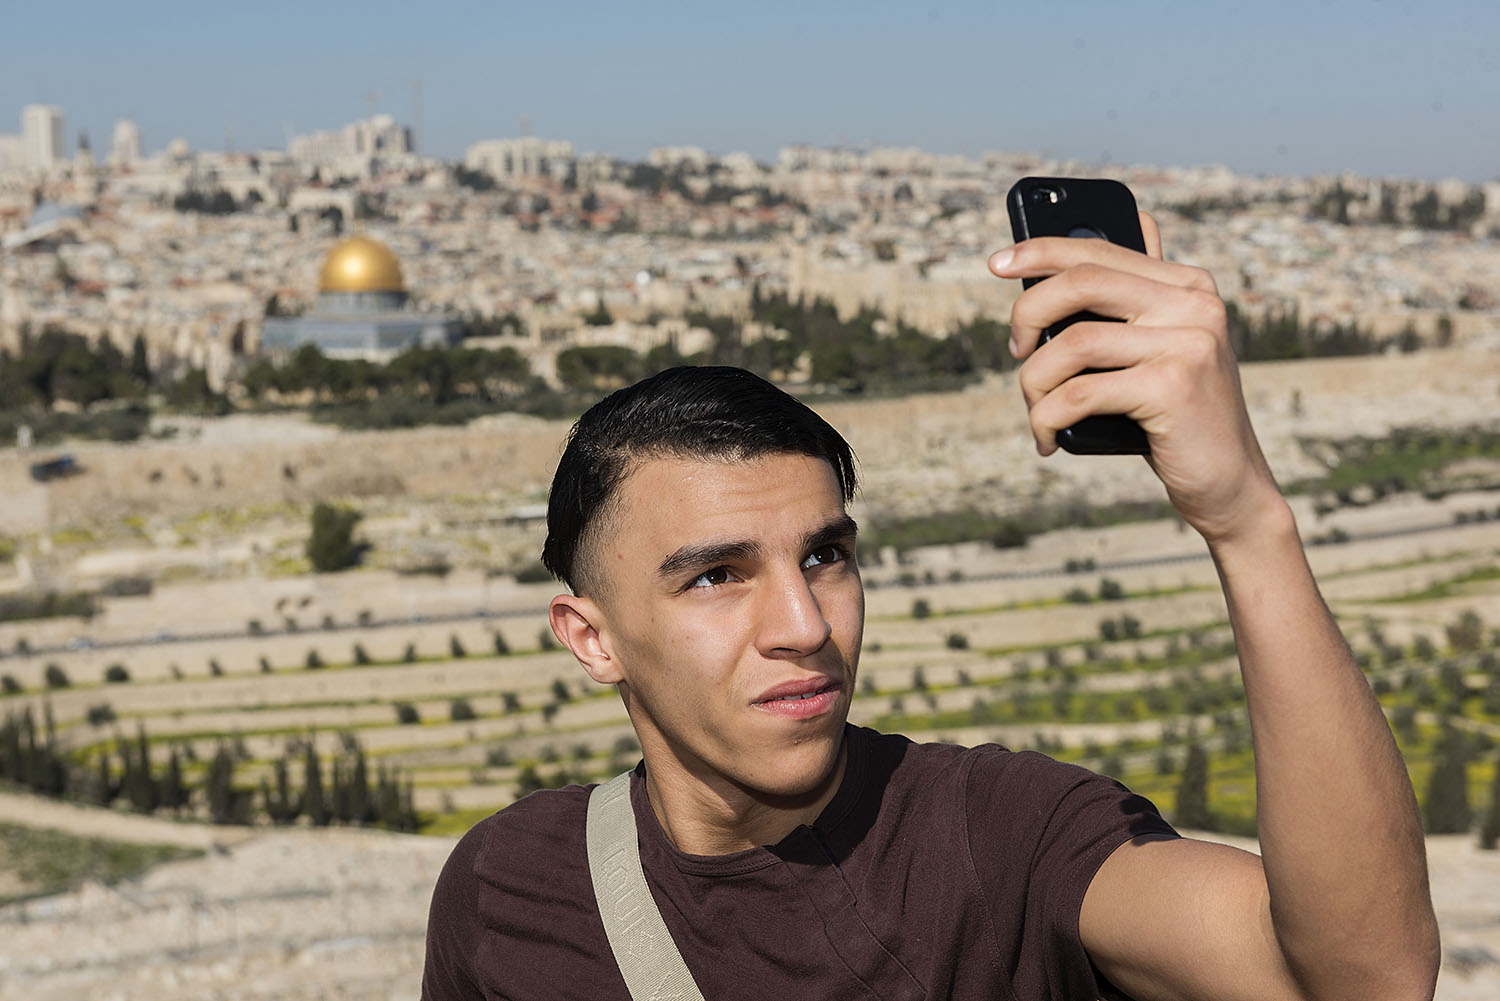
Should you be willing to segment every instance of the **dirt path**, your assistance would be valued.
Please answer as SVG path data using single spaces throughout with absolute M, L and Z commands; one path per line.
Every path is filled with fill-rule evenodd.
M 135 843 L 175 845 L 181 847 L 208 850 L 241 843 L 255 835 L 254 828 L 200 824 L 97 808 L 21 794 L 0 793 L 0 821 L 33 827 L 60 830 L 77 836 Z

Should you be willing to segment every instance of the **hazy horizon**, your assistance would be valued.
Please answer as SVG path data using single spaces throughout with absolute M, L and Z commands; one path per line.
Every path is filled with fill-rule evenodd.
M 1095 2 L 1008 12 L 975 2 L 915 9 L 890 5 L 770 5 L 734 13 L 676 2 L 592 9 L 446 4 L 424 7 L 336 2 L 305 8 L 279 1 L 228 14 L 169 0 L 97 7 L 80 20 L 75 9 L 36 4 L 6 12 L 13 50 L 0 68 L 0 132 L 17 132 L 22 105 L 47 102 L 64 108 L 69 154 L 85 131 L 97 155 L 107 152 L 115 119 L 134 118 L 151 152 L 180 136 L 198 150 L 284 148 L 287 135 L 336 128 L 375 110 L 415 125 L 414 80 L 421 79 L 421 151 L 454 160 L 474 141 L 521 134 L 523 117 L 533 135 L 573 141 L 577 149 L 639 159 L 653 146 L 690 145 L 772 159 L 785 144 L 914 146 L 935 152 L 1021 151 L 1091 163 L 1222 164 L 1246 174 L 1337 173 L 1478 181 L 1500 177 L 1500 135 L 1492 105 L 1500 84 L 1500 8 L 1472 0 L 1437 5 L 1271 2 L 1227 11 L 1170 3 L 1149 14 Z

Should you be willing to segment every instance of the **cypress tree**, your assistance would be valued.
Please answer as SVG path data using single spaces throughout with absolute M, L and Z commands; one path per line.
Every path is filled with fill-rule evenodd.
M 1439 742 L 1435 764 L 1429 778 L 1424 812 L 1427 832 L 1431 834 L 1467 833 L 1473 822 L 1472 812 L 1468 799 L 1467 781 L 1468 747 L 1463 735 L 1451 728 L 1446 728 Z
M 35 765 L 36 781 L 34 788 L 43 794 L 56 797 L 63 796 L 67 789 L 68 765 L 66 760 L 57 748 L 57 733 L 50 700 L 44 703 L 43 711 L 45 740 L 38 750 Z
M 330 789 L 328 799 L 331 822 L 342 823 L 346 820 L 346 807 L 345 788 L 341 757 L 334 757 L 331 764 Z
M 277 781 L 275 790 L 273 791 L 270 778 L 262 777 L 260 786 L 263 810 L 268 820 L 274 824 L 283 824 L 287 822 L 288 804 L 286 800 L 287 790 L 285 784 L 286 777 L 285 758 L 277 760 L 273 768 Z
M 1490 800 L 1480 829 L 1479 846 L 1482 850 L 1494 851 L 1500 843 L 1500 755 L 1496 755 L 1495 768 L 1490 791 Z
M 16 778 L 20 754 L 17 728 L 14 715 L 9 713 L 0 727 L 0 779 L 11 780 Z
M 27 707 L 22 714 L 22 727 L 24 731 L 24 741 L 22 781 L 28 787 L 34 790 L 41 789 L 45 781 L 45 774 L 42 751 L 38 741 L 35 723 L 31 708 Z
M 307 816 L 315 826 L 325 826 L 331 821 L 331 812 L 324 795 L 321 773 L 321 767 L 314 745 L 314 740 L 309 739 L 305 747 L 304 760 L 304 784 L 300 812 Z
M 178 814 L 188 804 L 188 792 L 182 776 L 180 755 L 177 744 L 173 744 L 170 749 L 164 777 L 160 782 L 160 805 Z
M 130 744 L 121 736 L 117 734 L 115 740 L 115 750 L 121 762 L 121 772 L 116 792 L 117 796 L 124 795 L 133 807 L 132 791 L 136 786 L 137 781 L 135 775 L 136 764 L 134 754 Z
M 290 787 L 288 757 L 285 753 L 282 758 L 277 760 L 274 767 L 275 773 L 278 808 L 281 818 L 279 822 L 288 823 L 294 822 L 300 812 L 300 804 L 297 798 L 292 796 Z
M 118 794 L 118 787 L 114 784 L 110 764 L 110 755 L 107 747 L 101 747 L 97 759 L 97 771 L 95 795 L 95 802 L 101 806 L 108 806 Z
M 1189 746 L 1176 793 L 1176 808 L 1173 821 L 1179 826 L 1200 829 L 1211 829 L 1213 822 L 1208 803 L 1208 755 L 1199 743 L 1195 742 Z
M 418 827 L 418 817 L 414 802 L 414 779 L 408 776 L 407 781 L 401 787 L 400 801 L 401 813 L 398 829 L 409 832 L 415 832 Z
M 391 827 L 400 803 L 386 766 L 382 763 L 377 765 L 375 786 L 372 799 L 375 821 L 378 825 Z
M 149 388 L 152 382 L 152 374 L 150 369 L 146 347 L 143 334 L 137 333 L 132 344 L 132 350 L 129 370 L 132 377 L 139 383 L 142 388 Z
M 205 789 L 211 819 L 214 823 L 226 824 L 234 822 L 236 811 L 236 799 L 233 787 L 234 757 L 228 746 L 220 742 L 206 774 Z
M 143 724 L 138 726 L 138 734 L 135 752 L 136 764 L 132 772 L 132 783 L 127 790 L 127 795 L 133 807 L 138 811 L 149 814 L 154 812 L 160 802 L 158 785 L 152 773 L 148 740 Z
M 367 764 L 362 748 L 356 745 L 353 755 L 351 774 L 349 778 L 349 821 L 357 823 L 364 823 L 373 819 Z

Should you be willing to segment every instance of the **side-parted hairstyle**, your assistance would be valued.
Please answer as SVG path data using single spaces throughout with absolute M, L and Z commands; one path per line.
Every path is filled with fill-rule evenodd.
M 665 457 L 735 461 L 777 454 L 800 454 L 823 459 L 832 467 L 846 502 L 853 498 L 857 485 L 853 451 L 840 434 L 808 406 L 760 377 L 739 368 L 717 366 L 671 368 L 609 395 L 582 415 L 571 430 L 551 486 L 542 561 L 548 570 L 578 595 L 597 592 L 600 582 L 594 566 L 596 535 L 621 482 L 641 460 Z

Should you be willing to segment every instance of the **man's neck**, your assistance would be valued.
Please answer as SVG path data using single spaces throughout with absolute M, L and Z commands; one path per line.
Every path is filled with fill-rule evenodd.
M 692 855 L 714 856 L 777 843 L 801 825 L 811 825 L 839 790 L 847 763 L 848 743 L 845 739 L 834 768 L 820 785 L 803 796 L 787 798 L 758 796 L 727 780 L 705 781 L 680 768 L 653 768 L 647 760 L 646 789 L 654 814 L 668 838 L 679 850 Z

